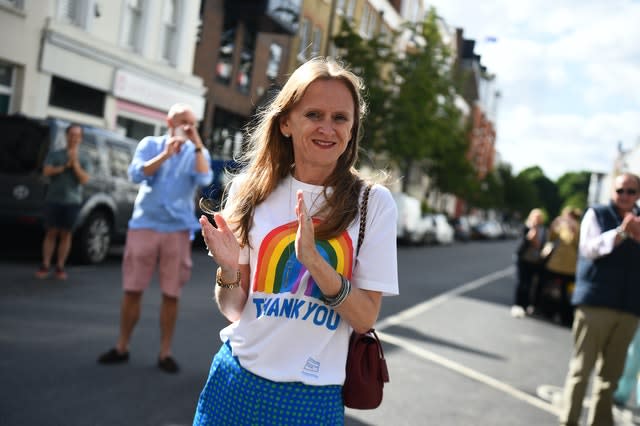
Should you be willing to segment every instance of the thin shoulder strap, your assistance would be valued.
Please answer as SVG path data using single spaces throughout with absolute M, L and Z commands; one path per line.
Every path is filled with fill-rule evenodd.
M 369 195 L 372 185 L 368 183 L 365 188 L 362 202 L 360 211 L 361 215 L 360 220 L 360 224 L 358 240 L 356 253 L 356 257 L 359 253 L 360 249 L 364 236 L 365 232 L 368 204 Z

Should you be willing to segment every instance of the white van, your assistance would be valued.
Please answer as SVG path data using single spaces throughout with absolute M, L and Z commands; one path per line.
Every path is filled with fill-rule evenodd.
M 419 233 L 421 216 L 421 205 L 420 200 L 404 193 L 394 193 L 392 194 L 397 206 L 398 215 L 397 230 L 397 237 L 399 242 L 404 243 L 417 243 L 420 239 Z

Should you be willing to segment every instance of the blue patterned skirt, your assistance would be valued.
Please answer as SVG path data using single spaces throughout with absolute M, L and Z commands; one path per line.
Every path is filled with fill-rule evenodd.
M 221 348 L 213 359 L 207 381 L 200 395 L 194 419 L 193 426 L 216 425 L 232 426 L 251 425 L 319 425 L 332 426 L 344 424 L 344 409 L 340 385 L 319 386 L 306 385 L 300 382 L 274 382 L 255 375 L 240 366 L 237 358 L 233 356 L 228 341 Z

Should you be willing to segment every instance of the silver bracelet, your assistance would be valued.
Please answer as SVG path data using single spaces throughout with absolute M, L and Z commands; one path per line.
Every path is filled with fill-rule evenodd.
M 351 291 L 352 287 L 350 281 L 343 276 L 344 275 L 339 274 L 341 281 L 341 287 L 337 295 L 333 297 L 328 297 L 323 295 L 321 299 L 325 304 L 331 307 L 336 308 L 340 306 L 344 302 Z

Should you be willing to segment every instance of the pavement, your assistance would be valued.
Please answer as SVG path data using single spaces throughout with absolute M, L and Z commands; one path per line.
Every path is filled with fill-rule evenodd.
M 556 425 L 561 393 L 571 350 L 571 332 L 569 328 L 535 317 L 511 318 L 509 306 L 494 302 L 493 294 L 508 290 L 511 295 L 513 268 L 507 268 L 460 286 L 455 289 L 383 320 L 376 327 L 383 342 L 391 379 L 384 389 L 384 401 L 377 410 L 347 410 L 347 425 L 414 425 L 418 424 L 511 426 L 518 425 Z M 615 408 L 614 413 L 617 426 L 627 426 L 640 424 L 638 408 L 621 410 Z M 584 421 L 588 412 L 585 407 L 582 416 Z

